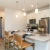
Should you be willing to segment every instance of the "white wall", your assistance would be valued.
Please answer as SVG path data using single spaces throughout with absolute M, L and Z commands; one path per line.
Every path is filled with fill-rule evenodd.
M 22 30 L 26 28 L 26 19 L 27 21 L 26 17 L 23 16 L 23 12 L 14 10 L 12 9 L 6 8 L 5 11 L 5 30 L 7 31 L 18 30 Z M 16 14 L 20 15 L 18 16 L 20 17 L 16 18 Z
M 44 17 L 50 17 L 50 9 L 46 9 L 46 10 L 39 11 L 37 14 L 33 12 L 28 14 L 27 15 L 27 23 L 29 23 L 29 19 L 36 19 L 36 23 L 39 23 L 39 20 Z

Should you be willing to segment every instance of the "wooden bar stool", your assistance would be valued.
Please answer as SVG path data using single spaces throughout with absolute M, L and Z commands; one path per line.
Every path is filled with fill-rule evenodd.
M 34 45 L 30 43 L 23 40 L 22 38 L 23 37 L 16 34 L 14 34 L 14 38 L 15 42 L 14 44 L 17 46 L 20 46 L 20 50 L 22 50 L 29 46 L 33 46 Z M 34 49 L 33 48 L 33 50 L 34 50 Z
M 10 47 L 10 43 L 13 43 L 12 39 L 13 41 L 13 36 L 9 36 L 9 32 L 6 32 L 5 30 L 5 37 L 4 35 L 5 45 L 5 49 L 7 46 L 8 49 L 12 47 L 11 45 Z

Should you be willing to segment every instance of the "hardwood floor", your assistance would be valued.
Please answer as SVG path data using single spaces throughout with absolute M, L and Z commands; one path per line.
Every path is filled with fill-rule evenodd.
M 4 45 L 4 41 L 3 38 L 0 38 L 0 50 L 2 50 L 18 50 L 14 48 L 14 49 L 13 48 L 9 49 L 5 49 Z
M 5 49 L 4 45 L 4 41 L 3 38 L 0 38 L 0 50 L 19 50 L 17 48 Z
M 0 38 L 0 42 L 4 41 L 3 40 L 3 38 Z
M 4 45 L 3 39 L 1 37 L 0 39 L 0 50 L 5 50 Z

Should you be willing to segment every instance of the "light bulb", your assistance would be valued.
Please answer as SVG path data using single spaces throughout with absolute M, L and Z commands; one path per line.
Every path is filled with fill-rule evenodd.
M 35 13 L 38 13 L 38 9 L 35 9 Z
M 16 18 L 18 18 L 18 15 L 16 15 Z
M 23 15 L 26 16 L 26 12 L 24 12 Z

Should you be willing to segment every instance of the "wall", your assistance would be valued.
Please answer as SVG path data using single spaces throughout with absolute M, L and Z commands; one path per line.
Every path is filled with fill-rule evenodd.
M 39 20 L 44 17 L 50 17 L 50 9 L 44 9 L 46 10 L 42 10 L 37 13 L 37 14 L 33 12 L 28 14 L 27 15 L 27 23 L 29 23 L 29 19 L 36 19 L 36 23 L 39 23 Z
M 7 31 L 18 30 L 22 30 L 26 28 L 26 19 L 27 21 L 26 17 L 23 16 L 23 12 L 14 10 L 13 9 L 5 8 L 5 30 Z M 16 19 L 16 15 L 17 13 L 19 17 L 17 18 Z

